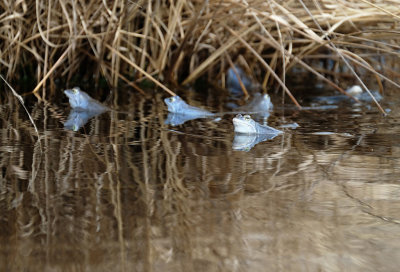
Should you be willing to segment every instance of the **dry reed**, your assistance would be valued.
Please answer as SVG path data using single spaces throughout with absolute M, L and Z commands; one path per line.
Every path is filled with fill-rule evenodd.
M 224 79 L 226 70 L 234 61 L 247 69 L 266 88 L 276 81 L 296 104 L 296 100 L 285 86 L 286 73 L 295 65 L 300 65 L 307 71 L 316 75 L 338 90 L 343 91 L 339 84 L 330 81 L 315 63 L 309 60 L 315 58 L 330 58 L 334 64 L 332 71 L 339 66 L 347 66 L 353 76 L 363 84 L 355 71 L 362 69 L 376 76 L 380 87 L 382 78 L 399 87 L 397 83 L 384 76 L 384 70 L 377 69 L 377 53 L 398 57 L 398 1 L 314 1 L 309 0 L 287 1 L 262 1 L 258 0 L 244 1 L 225 0 L 219 1 L 110 1 L 93 0 L 85 1 L 54 0 L 46 1 L 13 1 L 7 0 L 0 3 L 0 72 L 13 82 L 20 81 L 23 73 L 36 80 L 36 86 L 32 92 L 40 99 L 46 99 L 55 89 L 56 79 L 62 79 L 68 82 L 78 74 L 89 82 L 97 80 L 100 76 L 106 79 L 110 87 L 118 86 L 120 80 L 132 85 L 146 78 L 170 94 L 174 94 L 165 84 L 189 84 L 207 72 L 214 79 Z M 51 88 L 43 88 L 47 82 Z

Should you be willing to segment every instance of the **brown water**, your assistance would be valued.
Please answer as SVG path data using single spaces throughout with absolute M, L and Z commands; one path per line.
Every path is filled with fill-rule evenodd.
M 15 101 L 0 107 L 1 136 L 0 159 L 1 168 L 0 183 L 0 271 L 398 271 L 400 263 L 400 110 L 396 102 L 384 104 L 392 110 L 388 117 L 383 118 L 374 107 L 349 106 L 325 111 L 276 111 L 268 123 L 276 127 L 284 123 L 296 122 L 301 126 L 295 130 L 287 129 L 284 134 L 241 151 L 233 150 L 233 126 L 229 115 L 218 122 L 206 119 L 189 121 L 177 127 L 165 125 L 166 111 L 160 95 L 152 98 L 132 97 L 122 109 L 93 118 L 76 133 L 62 128 L 69 111 L 67 104 L 60 106 L 37 104 L 31 111 L 39 130 L 40 142 L 26 115 Z M 207 105 L 214 109 L 217 102 L 208 100 Z

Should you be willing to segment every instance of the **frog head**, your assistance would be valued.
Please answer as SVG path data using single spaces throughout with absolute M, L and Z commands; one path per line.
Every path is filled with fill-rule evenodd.
M 239 114 L 234 117 L 233 119 L 234 129 L 235 133 L 250 134 L 255 134 L 257 133 L 256 122 L 249 116 L 251 115 L 243 115 Z
M 79 108 L 84 109 L 88 107 L 88 105 L 92 98 L 86 93 L 82 91 L 81 90 L 79 87 L 73 87 L 75 88 L 65 90 L 64 92 L 69 99 L 69 102 L 72 108 Z

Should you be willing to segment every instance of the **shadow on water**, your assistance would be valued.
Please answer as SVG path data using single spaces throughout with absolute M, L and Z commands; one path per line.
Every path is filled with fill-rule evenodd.
M 394 271 L 399 267 L 400 196 L 399 175 L 400 147 L 398 122 L 400 113 L 392 104 L 393 111 L 389 117 L 383 119 L 377 110 L 351 107 L 314 112 L 308 111 L 274 112 L 268 122 L 276 127 L 284 120 L 297 123 L 301 126 L 269 140 L 260 142 L 245 152 L 233 150 L 234 137 L 231 116 L 226 116 L 218 122 L 206 119 L 192 120 L 175 127 L 164 124 L 167 114 L 161 97 L 132 99 L 135 110 L 129 115 L 114 110 L 92 118 L 76 132 L 63 128 L 69 112 L 65 109 L 40 105 L 33 107 L 32 114 L 40 130 L 43 153 L 39 150 L 34 131 L 24 113 L 16 103 L 0 106 L 1 137 L 0 158 L 1 169 L 0 182 L 0 271 L 86 270 L 91 271 L 264 271 L 267 266 L 270 271 Z

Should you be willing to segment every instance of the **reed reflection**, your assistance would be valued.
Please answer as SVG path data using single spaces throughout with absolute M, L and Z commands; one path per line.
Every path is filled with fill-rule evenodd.
M 0 241 L 3 246 L 0 256 L 0 265 L 3 271 L 22 270 L 66 270 L 70 269 L 103 271 L 136 270 L 191 271 L 244 270 L 261 271 L 267 266 L 273 270 L 293 270 L 305 266 L 310 270 L 329 270 L 379 268 L 390 270 L 399 242 L 392 234 L 400 231 L 396 219 L 399 187 L 396 182 L 400 170 L 397 164 L 400 156 L 393 133 L 393 126 L 388 127 L 390 134 L 366 134 L 362 137 L 345 137 L 340 134 L 316 135 L 304 133 L 314 122 L 307 124 L 303 118 L 300 129 L 257 145 L 246 153 L 232 150 L 231 122 L 207 122 L 195 127 L 184 127 L 181 134 L 162 129 L 163 112 L 158 105 L 140 101 L 134 106 L 139 110 L 123 121 L 110 114 L 110 122 L 95 122 L 85 134 L 67 132 L 63 128 L 48 130 L 44 128 L 59 121 L 49 109 L 33 110 L 42 137 L 43 153 L 39 150 L 32 128 L 18 111 L 0 111 L 2 143 L 0 157 L 1 168 L 0 183 Z M 328 120 L 332 127 L 336 115 Z M 363 252 L 359 251 L 360 245 L 366 248 Z M 15 119 L 7 123 L 10 115 Z

